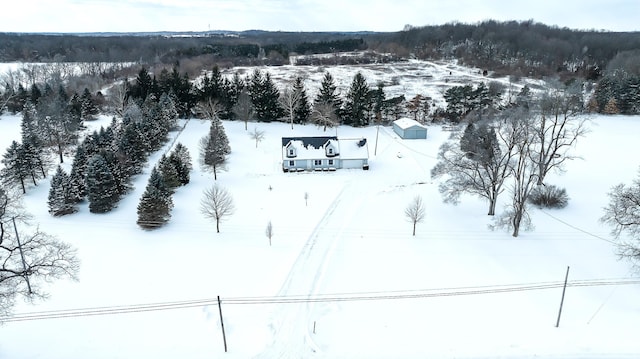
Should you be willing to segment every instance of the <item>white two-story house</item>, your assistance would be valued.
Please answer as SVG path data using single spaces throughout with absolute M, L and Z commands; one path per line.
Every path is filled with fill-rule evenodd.
M 334 136 L 329 136 L 325 137 L 282 137 L 282 167 L 284 172 L 303 171 L 330 171 L 343 168 L 357 168 L 368 170 L 369 166 L 368 161 L 368 148 L 366 138 L 356 139 L 339 139 Z

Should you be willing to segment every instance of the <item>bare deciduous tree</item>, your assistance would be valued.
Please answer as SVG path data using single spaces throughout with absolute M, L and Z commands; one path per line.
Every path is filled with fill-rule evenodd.
M 635 179 L 630 186 L 619 184 L 613 187 L 608 194 L 610 199 L 609 204 L 605 207 L 603 216 L 600 220 L 604 223 L 612 227 L 612 234 L 618 241 L 618 250 L 621 257 L 630 259 L 635 262 L 636 266 L 640 267 L 640 170 L 639 177 Z M 628 239 L 621 239 L 623 233 L 628 235 Z
M 255 110 L 253 105 L 249 94 L 246 89 L 243 89 L 238 96 L 238 101 L 233 105 L 232 111 L 238 120 L 244 121 L 245 125 L 245 131 L 248 127 L 248 121 L 255 115 Z
M 235 209 L 232 197 L 226 189 L 216 184 L 209 189 L 205 190 L 203 199 L 201 201 L 201 211 L 207 218 L 215 220 L 217 233 L 220 233 L 219 226 L 220 222 L 226 217 L 232 215 Z
M 272 245 L 273 229 L 272 223 L 273 222 L 269 221 L 266 228 L 265 233 L 269 240 L 269 244 L 270 246 Z
M 535 116 L 527 110 L 519 109 L 507 112 L 504 121 L 504 126 L 500 134 L 500 138 L 504 146 L 513 148 L 514 154 L 510 161 L 509 170 L 512 181 L 510 190 L 511 196 L 511 202 L 508 208 L 496 221 L 493 227 L 511 229 L 513 237 L 518 237 L 521 227 L 527 229 L 531 227 L 531 221 L 527 210 L 529 196 L 536 185 L 538 176 L 536 162 L 532 157 L 538 145 L 531 123 L 535 121 Z
M 219 119 L 219 113 L 223 110 L 223 106 L 216 100 L 209 98 L 198 103 L 195 109 L 196 113 L 203 118 L 210 120 Z
M 326 131 L 327 127 L 331 128 L 338 125 L 338 121 L 335 109 L 330 103 L 322 102 L 315 105 L 311 115 L 311 121 L 320 127 L 323 127 L 323 131 Z
M 258 130 L 255 126 L 253 132 L 250 133 L 250 137 L 255 141 L 256 148 L 258 147 L 258 143 L 262 141 L 263 140 L 265 136 L 265 132 L 261 130 Z
M 405 208 L 405 214 L 413 226 L 413 236 L 415 236 L 417 223 L 422 222 L 425 217 L 425 208 L 421 196 L 415 196 L 411 203 Z
M 549 91 L 541 97 L 538 121 L 532 122 L 534 134 L 538 143 L 533 153 L 532 159 L 536 162 L 538 169 L 537 185 L 542 185 L 545 177 L 552 169 L 561 169 L 566 160 L 576 158 L 568 153 L 579 138 L 584 136 L 588 131 L 586 127 L 587 118 L 580 116 L 583 109 L 581 94 L 578 89 L 571 88 L 567 89 L 560 88 Z
M 119 116 L 123 116 L 127 108 L 128 108 L 127 83 L 123 81 L 115 84 L 108 89 L 108 99 L 109 107 L 113 109 L 113 112 Z
M 78 271 L 79 263 L 76 257 L 76 251 L 68 245 L 41 231 L 37 228 L 33 229 L 29 220 L 30 216 L 23 211 L 18 197 L 0 187 L 0 315 L 7 315 L 11 310 L 17 298 L 21 296 L 30 299 L 45 299 L 47 295 L 43 288 L 44 283 L 57 279 L 69 278 L 75 280 Z M 11 228 L 17 225 L 22 228 L 29 227 L 30 231 L 23 231 L 18 228 Z
M 287 87 L 282 93 L 279 99 L 281 105 L 289 119 L 292 130 L 293 128 L 296 108 L 298 107 L 300 101 L 302 96 L 301 92 L 292 87 Z
M 435 179 L 446 175 L 446 179 L 438 186 L 445 203 L 457 204 L 461 194 L 466 193 L 476 195 L 489 201 L 489 208 L 488 215 L 495 215 L 495 211 L 498 197 L 503 191 L 505 180 L 511 175 L 510 168 L 511 160 L 515 155 L 514 144 L 505 137 L 506 122 L 488 118 L 487 121 L 468 125 L 463 134 L 454 131 L 449 141 L 445 142 L 440 148 L 438 156 L 438 162 L 431 172 L 431 176 Z
M 309 193 L 307 192 L 305 192 L 304 195 L 305 202 L 305 206 L 308 206 Z

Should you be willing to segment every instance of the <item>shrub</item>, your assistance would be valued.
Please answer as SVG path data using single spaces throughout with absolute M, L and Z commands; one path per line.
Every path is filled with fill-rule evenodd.
M 563 208 L 567 206 L 569 199 L 565 189 L 557 187 L 553 185 L 540 185 L 533 189 L 528 199 L 530 203 L 537 206 L 541 208 Z

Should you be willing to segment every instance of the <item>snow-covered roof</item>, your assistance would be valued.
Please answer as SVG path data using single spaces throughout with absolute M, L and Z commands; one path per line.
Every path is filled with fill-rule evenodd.
M 368 148 L 366 139 L 362 138 L 352 139 L 339 139 L 336 137 L 282 137 L 282 158 L 288 158 L 288 147 L 293 146 L 296 152 L 295 157 L 289 159 L 319 159 L 330 158 L 353 159 L 368 158 Z M 335 156 L 328 156 L 325 149 L 327 145 L 332 145 L 335 149 Z
M 339 139 L 340 149 L 340 159 L 361 159 L 368 158 L 368 147 L 367 142 L 365 138 L 361 138 L 357 139 Z
M 395 124 L 402 129 L 407 129 L 413 127 L 417 127 L 421 128 L 426 129 L 426 127 L 418 122 L 412 119 L 406 118 L 402 118 L 395 121 L 394 120 L 394 124 Z

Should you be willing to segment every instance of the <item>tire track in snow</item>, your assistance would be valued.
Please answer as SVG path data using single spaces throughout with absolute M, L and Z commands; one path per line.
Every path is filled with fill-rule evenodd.
M 359 203 L 362 186 L 354 185 L 351 178 L 343 187 L 328 208 L 308 238 L 292 267 L 283 285 L 277 295 L 282 296 L 300 295 L 312 296 L 316 293 L 333 252 Z M 279 304 L 273 313 L 270 325 L 273 336 L 272 341 L 257 358 L 296 358 L 308 356 L 320 351 L 312 337 L 311 330 L 312 326 L 311 315 L 316 304 L 312 303 Z

